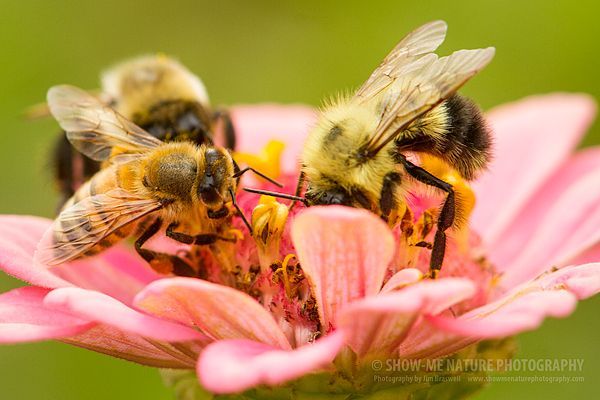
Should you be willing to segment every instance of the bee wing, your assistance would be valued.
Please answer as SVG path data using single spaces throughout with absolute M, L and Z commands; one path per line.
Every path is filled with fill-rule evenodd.
M 51 88 L 48 92 L 47 98 L 50 111 L 65 131 L 69 140 L 80 152 L 97 161 L 103 161 L 110 157 L 114 146 L 125 152 L 140 153 L 159 146 L 163 143 L 151 135 L 82 89 L 67 85 L 59 85 Z
M 106 193 L 93 196 L 84 199 L 61 212 L 52 225 L 45 233 L 38 245 L 35 255 L 35 260 L 43 265 L 52 266 L 76 259 L 85 253 L 117 230 L 161 208 L 161 203 L 155 200 L 138 197 L 122 189 L 115 189 Z
M 457 51 L 449 56 L 440 58 L 427 56 L 428 62 L 418 69 L 396 80 L 387 90 L 378 109 L 380 113 L 380 122 L 367 147 L 369 154 L 375 154 L 413 121 L 444 101 L 453 94 L 472 77 L 489 63 L 495 54 L 495 50 L 492 46 L 484 49 L 464 50 Z
M 424 62 L 420 59 L 428 54 L 436 50 L 443 41 L 444 41 L 447 29 L 447 25 L 444 21 L 438 20 L 428 23 L 418 28 L 410 33 L 398 43 L 355 94 L 354 98 L 358 100 L 367 100 L 375 96 L 392 83 L 399 77 L 419 68 Z

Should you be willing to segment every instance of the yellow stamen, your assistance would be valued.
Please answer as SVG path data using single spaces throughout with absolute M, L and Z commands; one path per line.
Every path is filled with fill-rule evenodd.
M 259 154 L 255 154 L 239 152 L 234 152 L 234 158 L 237 163 L 249 166 L 259 171 L 272 179 L 277 179 L 281 173 L 280 163 L 282 154 L 285 146 L 283 142 L 274 140 L 268 142 L 266 146 L 261 151 Z
M 281 271 L 283 278 L 284 287 L 286 292 L 286 296 L 290 297 L 291 293 L 291 291 L 289 279 L 287 271 L 287 267 L 289 263 L 296 256 L 293 254 L 287 254 L 281 264 L 281 267 L 276 270 L 275 273 L 279 271 Z
M 270 196 L 261 196 L 258 204 L 254 209 L 252 213 L 251 223 L 254 237 L 257 245 L 261 267 L 265 269 L 269 267 L 275 260 L 279 259 L 279 251 L 281 238 L 283 234 L 289 211 L 286 206 L 276 201 L 276 199 Z

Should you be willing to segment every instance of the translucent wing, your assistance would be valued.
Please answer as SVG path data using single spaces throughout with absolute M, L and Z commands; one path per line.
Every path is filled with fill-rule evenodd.
M 50 109 L 47 102 L 44 102 L 31 105 L 24 110 L 23 115 L 26 119 L 33 120 L 45 118 L 52 116 Z M 115 101 L 107 94 L 102 92 L 98 89 L 88 91 L 88 93 L 98 99 L 102 104 L 109 105 Z
M 386 91 L 378 108 L 381 114 L 379 124 L 367 147 L 368 154 L 375 154 L 413 121 L 444 101 L 453 94 L 473 76 L 490 62 L 494 55 L 495 49 L 491 47 L 486 49 L 464 50 L 456 51 L 452 55 L 440 58 L 427 56 L 428 62 L 416 70 L 396 80 Z
M 366 100 L 375 96 L 392 83 L 400 76 L 404 75 L 419 68 L 426 61 L 421 59 L 428 54 L 436 50 L 443 41 L 444 41 L 447 29 L 447 24 L 443 21 L 438 20 L 430 22 L 418 28 L 410 33 L 398 43 L 363 85 L 358 90 L 355 94 L 355 99 L 360 100 Z
M 125 152 L 139 153 L 160 146 L 162 142 L 122 116 L 110 107 L 106 106 L 99 100 L 81 89 L 66 85 L 59 85 L 51 88 L 48 92 L 47 98 L 50 111 L 65 131 L 69 140 L 80 152 L 97 161 L 103 161 L 110 157 L 113 146 Z
M 116 189 L 106 193 L 97 195 L 84 199 L 61 212 L 52 225 L 44 235 L 37 248 L 35 256 L 36 261 L 44 265 L 52 266 L 76 259 L 84 254 L 97 244 L 119 229 L 161 208 L 159 201 L 141 198 L 121 189 Z

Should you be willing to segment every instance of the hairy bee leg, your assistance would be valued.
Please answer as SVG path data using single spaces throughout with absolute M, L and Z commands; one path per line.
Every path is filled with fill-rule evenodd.
M 153 262 L 154 261 L 161 258 L 166 258 L 171 262 L 172 268 L 172 272 L 176 275 L 180 276 L 193 277 L 197 276 L 196 271 L 188 264 L 183 260 L 180 257 L 143 248 L 144 244 L 159 231 L 162 225 L 162 220 L 158 217 L 142 234 L 135 242 L 135 249 L 142 258 L 152 266 Z
M 417 180 L 423 183 L 440 189 L 448 193 L 439 215 L 437 223 L 437 230 L 434 239 L 430 263 L 430 273 L 432 278 L 435 278 L 442 266 L 446 247 L 446 236 L 445 231 L 452 226 L 455 218 L 455 194 L 452 185 L 436 177 L 424 169 L 412 163 L 402 156 L 400 159 L 408 174 Z
M 175 231 L 179 224 L 177 223 L 172 223 L 166 228 L 166 233 L 167 237 L 182 243 L 190 245 L 192 244 L 197 245 L 208 245 L 216 243 L 219 240 L 233 242 L 237 239 L 228 238 L 214 234 L 205 234 L 191 235 L 184 233 Z
M 218 121 L 219 119 L 223 121 L 223 125 L 225 140 L 225 146 L 227 149 L 234 150 L 236 145 L 236 135 L 235 128 L 232 121 L 231 117 L 228 111 L 224 109 L 219 109 L 214 112 L 213 118 Z
M 400 174 L 396 172 L 391 172 L 386 174 L 383 180 L 383 186 L 380 195 L 380 202 L 381 217 L 384 221 L 388 222 L 389 215 L 398 205 L 396 199 L 395 193 L 397 187 L 401 184 L 402 178 Z

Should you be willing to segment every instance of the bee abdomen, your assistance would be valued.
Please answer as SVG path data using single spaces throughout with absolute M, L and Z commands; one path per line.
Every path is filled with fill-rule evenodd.
M 421 152 L 430 154 L 441 159 L 459 172 L 462 177 L 471 181 L 479 171 L 485 168 L 490 157 L 491 136 L 479 108 L 470 100 L 455 94 L 441 105 L 413 123 L 396 141 L 396 149 L 400 154 L 404 151 Z
M 455 94 L 444 103 L 447 115 L 447 131 L 445 135 L 441 136 L 436 144 L 440 157 L 446 161 L 468 180 L 475 178 L 476 173 L 485 168 L 490 158 L 490 153 L 492 142 L 491 135 L 480 110 L 478 106 L 470 100 L 459 95 Z
M 79 188 L 88 179 L 99 170 L 99 164 L 80 153 L 75 150 L 71 145 L 63 132 L 56 143 L 54 150 L 54 173 L 62 196 L 59 204 L 58 211 L 64 204 Z

